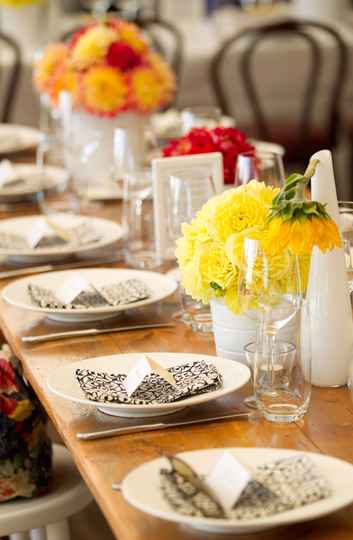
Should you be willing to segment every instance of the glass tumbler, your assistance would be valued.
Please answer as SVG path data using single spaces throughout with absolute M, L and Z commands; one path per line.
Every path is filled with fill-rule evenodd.
M 292 342 L 280 340 L 276 341 L 275 350 L 265 349 L 265 342 L 250 343 L 245 348 L 247 357 L 254 367 L 254 390 L 257 406 L 266 419 L 273 422 L 282 422 L 287 423 L 297 421 L 308 411 L 311 393 L 311 353 L 309 312 L 308 303 L 304 300 L 296 315 L 295 326 L 295 335 Z
M 141 269 L 152 269 L 157 267 L 162 263 L 156 255 L 154 229 L 153 204 L 152 173 L 150 169 L 142 169 L 129 172 L 125 172 L 123 179 L 123 208 L 122 221 L 124 232 L 124 256 L 125 260 L 131 267 Z
M 252 151 L 239 154 L 236 165 L 235 176 L 235 186 L 245 185 L 254 179 L 264 183 L 269 186 L 282 187 L 284 183 L 285 175 L 283 161 L 281 155 L 271 152 Z

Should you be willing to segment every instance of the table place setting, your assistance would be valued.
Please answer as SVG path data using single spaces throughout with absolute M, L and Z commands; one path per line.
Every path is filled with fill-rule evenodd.
M 6 302 L 19 308 L 41 313 L 53 320 L 58 321 L 76 323 L 100 320 L 115 317 L 122 312 L 160 302 L 175 292 L 177 285 L 174 280 L 158 273 L 127 269 L 93 268 L 87 268 L 79 271 L 71 270 L 47 273 L 28 277 L 12 282 L 3 289 L 2 296 Z
M 123 498 L 136 508 L 147 514 L 209 533 L 238 534 L 252 533 L 321 517 L 349 505 L 353 500 L 351 485 L 353 478 L 353 466 L 347 462 L 317 453 L 263 448 L 213 448 L 182 453 L 175 456 L 161 457 L 138 466 L 125 476 L 119 485 Z
M 16 163 L 12 163 L 8 160 L 2 160 L 0 163 L 0 200 L 4 202 L 20 202 L 26 200 L 31 200 L 42 191 L 59 190 L 59 191 L 65 187 L 69 179 L 68 172 L 64 169 L 59 167 L 47 166 L 41 168 L 33 164 Z
M 244 386 L 250 378 L 250 371 L 246 366 L 217 357 L 183 353 L 157 353 L 137 354 L 120 354 L 83 360 L 63 367 L 47 380 L 49 390 L 64 399 L 94 407 L 100 411 L 110 415 L 125 417 L 149 417 L 173 414 L 180 410 L 221 398 Z

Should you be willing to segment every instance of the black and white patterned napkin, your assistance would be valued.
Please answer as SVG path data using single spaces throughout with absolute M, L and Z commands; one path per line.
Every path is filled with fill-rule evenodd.
M 56 248 L 55 249 L 62 247 L 79 247 L 95 243 L 100 240 L 101 236 L 88 222 L 83 222 L 73 227 L 65 228 L 65 232 L 68 234 L 69 240 L 65 240 L 54 232 L 43 236 L 35 247 L 30 249 Z M 28 250 L 30 247 L 24 235 L 5 231 L 0 231 L 0 248 L 5 249 L 9 249 Z
M 304 506 L 326 498 L 331 495 L 331 489 L 327 481 L 320 473 L 313 461 L 308 456 L 300 455 L 274 461 L 257 467 L 254 472 L 251 480 L 245 488 L 233 509 L 227 512 L 223 511 L 217 501 L 210 496 L 209 492 L 203 490 L 198 487 L 188 478 L 173 470 L 161 469 L 160 474 L 162 491 L 165 498 L 174 510 L 185 515 L 213 518 L 223 518 L 242 520 L 248 520 L 265 517 Z
M 222 378 L 215 366 L 204 361 L 196 361 L 167 369 L 174 376 L 175 386 L 171 385 L 156 373 L 152 373 L 146 376 L 142 383 L 132 395 L 128 396 L 123 383 L 126 378 L 126 374 L 111 374 L 81 369 L 76 369 L 76 378 L 87 399 L 98 402 L 105 402 L 126 403 L 136 405 L 161 404 L 174 402 L 191 396 L 219 389 L 222 385 Z
M 80 293 L 72 303 L 66 304 L 59 300 L 53 290 L 33 284 L 28 284 L 28 293 L 33 303 L 42 308 L 75 310 L 80 309 L 95 308 L 107 306 L 117 306 L 130 304 L 150 297 L 152 293 L 146 284 L 142 281 L 138 279 L 128 279 L 120 282 L 102 286 L 98 286 L 93 283 L 85 290 Z

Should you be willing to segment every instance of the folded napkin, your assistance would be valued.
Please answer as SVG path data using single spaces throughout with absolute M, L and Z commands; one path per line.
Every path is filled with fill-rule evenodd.
M 69 235 L 70 241 L 65 240 L 54 231 L 50 231 L 41 238 L 37 245 L 33 248 L 31 248 L 25 235 L 4 231 L 0 231 L 0 248 L 5 249 L 12 249 L 25 250 L 30 248 L 32 249 L 70 247 L 70 246 L 77 247 L 91 244 L 100 241 L 100 236 L 90 224 L 86 222 L 83 222 L 73 227 L 65 228 L 65 232 Z
M 28 285 L 28 292 L 32 302 L 42 308 L 59 309 L 81 309 L 94 308 L 108 306 L 118 306 L 133 303 L 147 298 L 151 296 L 151 292 L 144 282 L 138 279 L 130 279 L 120 282 L 102 286 L 98 286 L 92 283 L 84 290 L 70 303 L 66 304 L 59 300 L 53 290 L 30 283 Z
M 174 376 L 175 386 L 171 385 L 156 373 L 152 373 L 146 376 L 142 383 L 130 397 L 127 394 L 123 383 L 126 378 L 126 374 L 111 374 L 80 369 L 76 369 L 76 378 L 82 390 L 88 399 L 98 402 L 107 402 L 126 403 L 136 405 L 161 404 L 174 402 L 195 395 L 216 390 L 222 386 L 222 379 L 215 366 L 204 361 L 197 361 L 169 368 L 168 371 Z
M 9 160 L 2 160 L 0 163 L 0 189 L 5 188 L 17 187 L 25 182 L 24 180 L 18 176 L 16 169 Z
M 213 518 L 248 520 L 265 517 L 304 506 L 326 498 L 331 495 L 331 490 L 326 479 L 320 475 L 320 471 L 309 457 L 300 455 L 274 461 L 257 467 L 252 475 L 252 478 L 243 491 L 234 508 L 227 512 L 223 510 L 218 502 L 212 496 L 207 488 L 202 487 L 203 481 L 191 467 L 192 473 L 186 474 L 189 467 L 185 467 L 186 473 L 181 473 L 180 471 L 163 469 L 160 471 L 161 487 L 164 496 L 174 510 L 185 515 Z M 198 478 L 198 482 L 195 482 L 194 478 Z

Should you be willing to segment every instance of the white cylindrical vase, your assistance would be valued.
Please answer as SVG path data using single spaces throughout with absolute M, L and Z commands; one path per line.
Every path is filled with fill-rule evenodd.
M 312 256 L 307 296 L 310 303 L 311 323 L 312 369 L 312 384 L 324 387 L 345 385 L 347 382 L 349 365 L 351 361 L 353 352 L 353 330 L 352 313 L 349 295 L 343 247 L 324 254 L 315 247 Z M 312 199 L 327 205 L 327 211 L 334 221 L 339 224 L 339 214 L 332 161 L 330 150 L 322 150 L 311 157 L 320 161 L 312 179 L 311 188 Z

